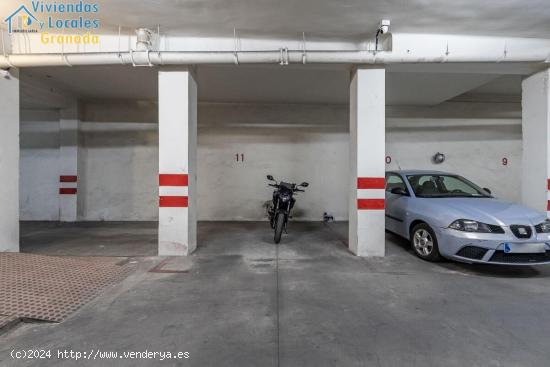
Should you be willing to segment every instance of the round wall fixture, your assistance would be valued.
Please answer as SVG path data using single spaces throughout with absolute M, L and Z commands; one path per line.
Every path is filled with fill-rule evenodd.
M 443 153 L 437 152 L 433 157 L 432 159 L 435 164 L 440 164 L 444 162 L 445 160 L 445 155 Z

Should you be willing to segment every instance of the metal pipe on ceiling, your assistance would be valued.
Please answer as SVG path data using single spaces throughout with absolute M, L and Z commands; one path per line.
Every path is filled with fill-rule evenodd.
M 244 51 L 152 51 L 143 51 L 91 53 L 23 54 L 0 55 L 0 68 L 5 69 L 12 67 L 72 66 L 95 65 L 120 65 L 147 66 L 210 64 L 235 64 L 235 53 L 238 57 L 239 64 L 304 64 L 304 53 L 307 54 L 307 63 L 335 64 L 378 64 L 415 63 L 483 63 L 519 62 L 550 63 L 550 51 L 535 50 L 516 52 L 512 55 L 504 55 L 500 53 L 482 53 L 478 55 L 444 54 L 438 55 L 418 56 L 413 53 L 407 54 L 398 54 L 386 51 L 348 51 L 294 50 Z

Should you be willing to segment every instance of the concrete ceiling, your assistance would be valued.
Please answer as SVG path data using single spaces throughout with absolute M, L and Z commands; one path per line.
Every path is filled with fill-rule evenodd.
M 386 89 L 386 97 L 388 105 L 435 105 L 478 87 L 496 78 L 496 75 L 484 74 L 467 74 L 445 73 L 407 73 L 396 72 L 387 74 Z
M 523 78 L 521 75 L 505 75 L 497 78 L 481 86 L 470 91 L 471 93 L 478 94 L 493 94 L 506 95 L 521 96 L 521 82 Z
M 278 103 L 314 103 L 347 104 L 349 99 L 349 67 L 291 66 L 282 68 L 278 66 L 242 66 L 202 66 L 197 69 L 199 89 L 199 100 L 211 102 L 255 102 Z M 29 68 L 22 71 L 23 95 L 28 101 L 33 99 L 33 90 L 29 86 L 37 84 L 67 95 L 75 95 L 82 99 L 132 99 L 145 100 L 157 98 L 157 69 L 144 67 L 136 68 L 121 66 L 109 67 L 72 67 Z M 393 72 L 387 73 L 386 91 L 387 105 L 434 105 L 474 89 L 478 93 L 503 94 L 519 94 L 518 90 L 521 78 L 515 75 L 502 77 L 492 74 Z
M 100 7 L 99 15 L 103 31 L 109 30 L 110 26 L 120 25 L 131 29 L 144 26 L 154 28 L 160 24 L 164 33 L 181 35 L 230 36 L 234 27 L 250 34 L 293 35 L 304 31 L 310 34 L 341 37 L 372 35 L 381 17 L 391 19 L 393 32 L 456 34 L 512 36 L 550 38 L 550 0 L 505 0 L 497 1 L 461 0 L 407 0 L 276 0 L 150 0 L 146 1 L 124 0 L 96 0 Z M 1 0 L 0 5 L 0 15 L 7 16 L 21 4 L 21 0 Z

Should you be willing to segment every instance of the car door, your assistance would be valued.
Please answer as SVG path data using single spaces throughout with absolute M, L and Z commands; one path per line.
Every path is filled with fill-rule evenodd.
M 404 181 L 400 175 L 393 173 L 388 173 L 386 176 L 386 189 L 385 193 L 386 203 L 385 217 L 386 229 L 390 231 L 403 236 L 407 236 L 407 230 L 405 221 L 408 203 L 410 199 L 410 194 Z M 404 194 L 396 194 L 391 191 L 397 188 L 403 189 Z

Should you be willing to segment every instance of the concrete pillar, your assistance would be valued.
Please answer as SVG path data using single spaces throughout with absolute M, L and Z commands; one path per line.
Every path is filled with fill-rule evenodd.
M 175 256 L 188 255 L 196 249 L 196 243 L 197 210 L 196 199 L 197 118 L 197 87 L 193 74 L 188 70 L 167 69 L 159 71 L 159 231 L 158 236 L 160 256 Z
M 17 70 L 10 70 L 10 74 L 4 76 L 0 74 L 0 179 L 0 251 L 4 251 L 19 252 L 19 157 L 20 153 L 19 134 L 20 119 L 19 114 L 20 105 L 19 100 L 19 78 Z
M 350 88 L 350 161 L 349 224 L 349 249 L 358 256 L 385 256 L 385 214 L 384 209 L 385 151 L 385 69 L 381 68 L 360 67 L 353 72 Z
M 73 222 L 77 220 L 77 196 L 78 164 L 78 135 L 79 123 L 77 103 L 75 102 L 74 106 L 60 111 L 60 148 L 59 152 L 60 170 L 60 182 L 59 197 L 60 203 L 59 207 L 60 213 L 59 217 L 61 222 Z
M 543 212 L 550 211 L 550 197 L 549 193 L 550 185 L 550 90 L 549 82 L 550 69 L 546 69 L 524 79 L 522 83 L 522 141 L 523 149 L 522 172 L 522 200 L 524 204 L 532 208 Z

